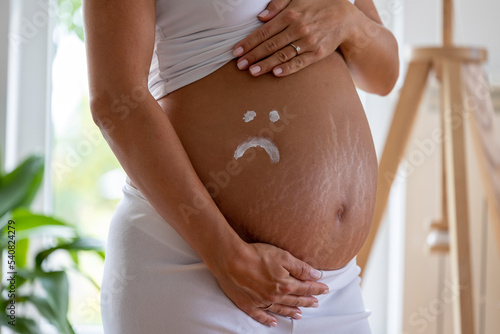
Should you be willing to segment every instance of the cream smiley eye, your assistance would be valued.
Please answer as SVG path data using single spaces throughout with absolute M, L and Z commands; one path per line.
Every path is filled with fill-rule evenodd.
M 256 116 L 256 112 L 254 111 L 248 111 L 244 114 L 243 119 L 246 123 L 247 123 L 253 120 Z M 272 110 L 269 114 L 269 118 L 271 122 L 277 122 L 280 118 L 278 111 L 274 110 Z
M 275 122 L 279 120 L 280 118 L 278 111 L 274 110 L 269 113 L 269 118 L 271 122 Z
M 255 118 L 256 114 L 255 111 L 247 111 L 244 116 L 243 119 L 246 123 L 250 122 L 251 121 Z

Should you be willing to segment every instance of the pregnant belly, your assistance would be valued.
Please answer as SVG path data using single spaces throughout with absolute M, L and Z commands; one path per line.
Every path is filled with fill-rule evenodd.
M 369 231 L 375 204 L 377 163 L 370 131 L 363 109 L 345 63 L 337 52 L 329 57 L 288 77 L 278 78 L 268 74 L 256 78 L 238 70 L 234 60 L 210 75 L 170 94 L 159 101 L 172 123 L 197 173 L 228 222 L 243 239 L 249 242 L 266 242 L 282 248 L 319 269 L 336 269 L 342 267 L 358 253 Z

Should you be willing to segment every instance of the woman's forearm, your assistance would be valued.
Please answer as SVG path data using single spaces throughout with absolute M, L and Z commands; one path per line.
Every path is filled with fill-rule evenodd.
M 172 226 L 201 257 L 210 269 L 214 268 L 224 252 L 235 253 L 244 242 L 229 225 L 197 175 L 184 149 L 167 116 L 151 95 L 147 95 L 141 102 L 130 102 L 122 113 L 119 108 L 114 108 L 114 98 L 107 98 L 93 103 L 92 108 L 93 117 L 118 160 L 130 178 L 160 215 Z
M 358 87 L 368 92 L 386 96 L 393 88 L 399 74 L 399 61 L 397 41 L 393 35 L 380 21 L 378 14 L 373 18 L 369 17 L 356 7 L 352 6 L 353 10 L 351 27 L 349 37 L 339 46 L 355 83 Z

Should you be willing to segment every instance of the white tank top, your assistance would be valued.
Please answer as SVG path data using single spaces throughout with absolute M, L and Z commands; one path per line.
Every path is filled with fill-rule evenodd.
M 155 44 L 148 82 L 150 92 L 157 100 L 171 92 L 202 78 L 217 70 L 235 57 L 232 55 L 233 48 L 237 43 L 263 24 L 256 16 L 265 9 L 270 0 L 156 0 L 156 23 Z

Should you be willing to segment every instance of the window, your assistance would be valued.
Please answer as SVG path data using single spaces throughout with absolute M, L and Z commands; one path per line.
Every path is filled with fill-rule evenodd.
M 79 226 L 85 235 L 105 240 L 111 216 L 120 197 L 125 175 L 99 130 L 95 125 L 90 115 L 85 48 L 81 31 L 81 14 L 78 1 L 71 0 L 59 0 L 60 8 L 59 19 L 54 30 L 54 39 L 57 46 L 52 69 L 52 113 L 53 135 L 52 175 L 53 187 L 53 214 Z M 69 319 L 79 333 L 98 333 L 101 324 L 99 292 L 89 281 L 79 275 L 73 274 L 70 278 L 70 292 Z M 102 260 L 95 255 L 83 253 L 80 258 L 81 269 L 90 275 L 94 281 L 100 284 L 103 266 Z

